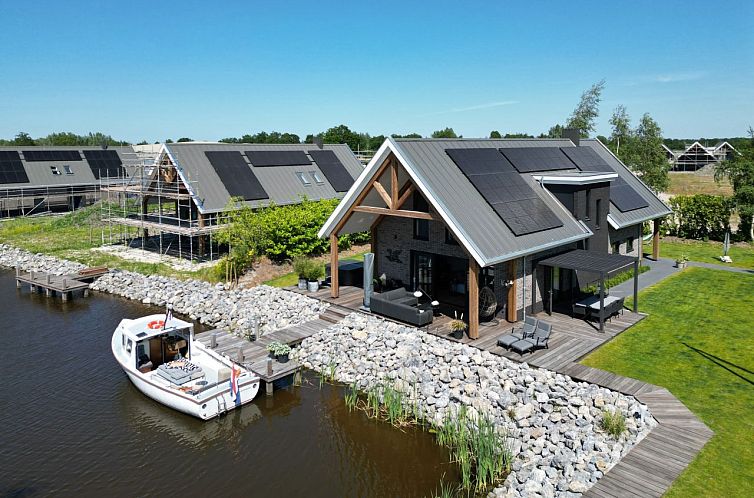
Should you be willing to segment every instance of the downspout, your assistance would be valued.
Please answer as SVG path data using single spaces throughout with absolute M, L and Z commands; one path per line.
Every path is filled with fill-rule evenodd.
M 523 319 L 526 320 L 526 256 L 523 256 L 522 269 L 522 276 L 523 274 L 522 283 L 522 289 L 523 315 Z

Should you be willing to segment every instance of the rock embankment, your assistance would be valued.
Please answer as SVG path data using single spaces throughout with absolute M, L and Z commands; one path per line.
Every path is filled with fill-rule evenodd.
M 529 367 L 472 347 L 445 340 L 413 328 L 353 313 L 341 322 L 305 340 L 293 355 L 307 367 L 325 373 L 336 365 L 336 379 L 345 383 L 355 383 L 364 390 L 383 382 L 390 382 L 397 389 L 416 394 L 418 403 L 427 417 L 439 424 L 448 412 L 453 414 L 464 404 L 469 412 L 493 417 L 502 434 L 506 434 L 514 457 L 512 471 L 503 484 L 489 495 L 502 497 L 557 496 L 578 496 L 590 487 L 656 425 L 647 408 L 633 398 L 547 370 Z M 627 431 L 617 440 L 599 428 L 603 410 L 619 412 L 625 416 Z
M 133 272 L 112 269 L 89 286 L 94 290 L 105 292 L 157 306 L 172 304 L 175 312 L 212 327 L 227 328 L 241 332 L 249 328 L 254 318 L 258 318 L 261 334 L 316 318 L 327 308 L 327 304 L 302 295 L 267 286 L 259 286 L 251 289 L 231 290 L 220 284 L 215 285 L 197 280 L 181 280 L 160 276 L 147 276 Z M 17 264 L 25 271 L 38 271 L 59 275 L 75 273 L 86 266 L 81 264 L 41 254 L 35 254 L 0 243 L 0 266 L 15 268 Z

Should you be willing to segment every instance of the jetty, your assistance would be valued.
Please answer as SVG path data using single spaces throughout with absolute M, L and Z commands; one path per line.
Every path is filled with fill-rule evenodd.
M 302 364 L 292 359 L 284 363 L 279 362 L 270 357 L 266 347 L 273 342 L 278 342 L 294 346 L 332 324 L 331 318 L 325 312 L 318 318 L 300 324 L 287 327 L 262 335 L 252 341 L 245 337 L 241 337 L 226 329 L 217 329 L 196 334 L 194 339 L 199 341 L 206 347 L 237 362 L 258 375 L 265 384 L 265 391 L 267 395 L 272 395 L 275 381 L 295 375 L 300 372 Z
M 109 270 L 105 267 L 86 268 L 74 274 L 61 275 L 57 275 L 45 272 L 26 271 L 22 271 L 20 266 L 16 266 L 16 287 L 21 289 L 23 285 L 29 285 L 31 293 L 43 292 L 48 297 L 52 297 L 56 294 L 60 295 L 63 301 L 67 301 L 73 297 L 75 293 L 80 292 L 85 298 L 89 293 L 89 284 L 95 279 L 104 274 Z

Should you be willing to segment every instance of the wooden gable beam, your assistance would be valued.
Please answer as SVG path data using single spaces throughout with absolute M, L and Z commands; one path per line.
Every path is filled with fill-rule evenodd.
M 352 206 L 345 214 L 341 220 L 336 226 L 332 232 L 337 234 L 340 231 L 350 218 L 354 210 L 364 199 L 371 190 L 371 188 L 367 186 L 357 197 Z M 384 162 L 376 172 L 373 177 L 373 180 L 378 179 L 390 165 L 392 161 L 392 157 Z
M 412 183 L 408 183 L 407 186 L 408 188 L 405 189 L 398 199 L 396 205 L 392 206 L 393 209 L 400 209 L 403 205 L 413 193 L 415 191 L 415 187 Z
M 391 202 L 390 207 L 393 209 L 397 209 L 396 205 L 397 206 L 399 198 L 398 175 L 398 168 L 397 161 L 393 158 L 391 161 Z
M 378 180 L 376 180 L 372 183 L 372 187 L 376 190 L 383 200 L 388 208 L 393 209 L 395 208 L 391 197 L 386 190 Z
M 408 210 L 396 210 L 385 208 L 370 206 L 354 206 L 353 211 L 388 216 L 393 216 L 406 218 L 419 219 L 433 220 L 437 219 L 430 213 Z

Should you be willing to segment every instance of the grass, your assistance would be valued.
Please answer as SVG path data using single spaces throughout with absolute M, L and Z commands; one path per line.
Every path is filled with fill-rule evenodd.
M 731 185 L 727 181 L 719 182 L 715 182 L 714 177 L 710 175 L 703 175 L 687 172 L 673 172 L 669 174 L 670 180 L 670 186 L 667 193 L 671 195 L 689 195 L 700 194 L 723 195 L 729 196 L 733 194 Z
M 704 241 L 677 239 L 669 240 L 661 238 L 660 253 L 661 257 L 676 259 L 685 254 L 692 261 L 719 264 L 727 266 L 732 266 L 749 269 L 754 269 L 754 244 L 750 243 L 738 243 L 730 247 L 729 255 L 733 261 L 732 265 L 723 263 L 717 258 L 723 254 L 722 242 L 712 241 Z M 644 251 L 651 253 L 651 247 Z
M 206 268 L 196 271 L 178 271 L 163 263 L 144 263 L 126 260 L 111 254 L 90 250 L 101 245 L 102 224 L 99 220 L 100 206 L 96 205 L 60 216 L 50 216 L 26 218 L 17 218 L 0 223 L 0 242 L 35 253 L 42 253 L 92 266 L 105 266 L 127 270 L 149 275 L 162 275 L 183 279 L 192 278 L 214 282 L 218 281 L 211 268 Z
M 264 282 L 265 285 L 270 285 L 270 286 L 283 288 L 297 285 L 298 281 L 298 277 L 294 271 L 269 280 Z M 347 257 L 339 258 L 339 261 L 363 261 L 363 255 L 369 251 L 365 251 Z
M 715 435 L 667 493 L 669 498 L 707 496 L 745 497 L 754 496 L 754 358 L 754 320 L 750 312 L 754 309 L 754 276 L 701 268 L 690 268 L 642 292 L 640 299 L 641 310 L 650 314 L 647 318 L 590 355 L 582 362 L 587 365 L 666 387 L 714 431 Z
M 602 410 L 602 417 L 600 421 L 600 427 L 617 440 L 626 430 L 626 423 L 624 415 L 617 411 Z

